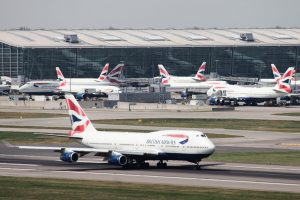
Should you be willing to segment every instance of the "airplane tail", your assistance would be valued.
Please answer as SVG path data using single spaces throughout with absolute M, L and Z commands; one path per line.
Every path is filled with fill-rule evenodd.
M 291 79 L 292 79 L 295 72 L 294 67 L 289 67 L 287 70 L 281 77 L 278 81 L 276 85 L 275 86 L 274 90 L 285 93 L 292 93 Z
M 203 62 L 201 66 L 200 66 L 198 71 L 194 78 L 196 80 L 201 81 L 205 81 L 206 79 L 204 75 L 206 64 L 206 62 Z
M 109 63 L 106 63 L 103 69 L 102 70 L 101 74 L 100 75 L 97 80 L 100 81 L 104 81 L 106 79 L 108 72 L 109 67 Z
M 58 77 L 59 83 L 59 87 L 58 85 L 57 89 L 61 89 L 67 85 L 66 79 L 64 77 L 59 67 L 56 67 L 57 79 Z
M 108 81 L 112 83 L 119 84 L 123 82 L 123 81 L 120 80 L 120 76 L 123 70 L 124 64 L 118 64 L 107 76 Z
M 279 81 L 281 77 L 280 73 L 274 64 L 271 64 L 271 66 L 274 77 L 275 82 L 278 82 Z
M 162 64 L 159 64 L 158 66 L 160 75 L 162 79 L 161 82 L 163 85 L 169 84 L 170 82 L 170 76 L 169 74 Z
M 64 81 L 65 79 L 59 67 L 56 67 L 56 71 L 58 80 L 60 81 Z
M 70 137 L 83 138 L 84 135 L 97 132 L 97 131 L 94 127 L 81 107 L 73 95 L 69 94 L 66 94 L 65 97 L 68 108 L 72 127 L 72 131 L 68 132 Z

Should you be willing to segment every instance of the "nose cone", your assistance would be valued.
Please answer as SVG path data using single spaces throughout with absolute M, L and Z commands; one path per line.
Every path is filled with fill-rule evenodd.
M 24 85 L 19 88 L 19 92 L 24 93 L 22 92 L 26 92 L 27 88 L 27 87 L 28 86 Z
M 207 151 L 209 155 L 213 154 L 215 151 L 215 146 L 209 139 L 208 146 L 208 150 Z

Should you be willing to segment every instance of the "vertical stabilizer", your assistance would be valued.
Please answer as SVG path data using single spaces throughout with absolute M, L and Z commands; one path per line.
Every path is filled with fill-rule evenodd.
M 278 81 L 276 85 L 275 86 L 274 90 L 285 93 L 292 93 L 291 80 L 292 79 L 295 72 L 294 67 L 289 67 L 287 70 L 281 77 Z
M 81 107 L 78 102 L 73 95 L 69 94 L 68 93 L 65 97 L 68 108 L 72 127 L 72 131 L 69 132 L 69 136 L 72 137 L 79 137 L 83 138 L 85 135 L 97 132 L 96 130 Z
M 195 76 L 194 79 L 200 81 L 205 81 L 206 79 L 204 74 L 206 65 L 206 62 L 203 62 L 201 66 L 200 66 L 198 71 Z
M 98 81 L 102 82 L 103 81 L 106 79 L 108 72 L 109 67 L 109 63 L 106 63 L 106 64 L 103 68 L 100 75 L 97 80 Z
M 169 74 L 162 64 L 159 64 L 158 66 L 160 75 L 162 79 L 161 82 L 163 85 L 166 85 L 170 83 L 170 79 L 171 79 Z

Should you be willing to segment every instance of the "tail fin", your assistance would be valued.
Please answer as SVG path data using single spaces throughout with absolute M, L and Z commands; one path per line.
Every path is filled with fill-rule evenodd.
M 273 73 L 275 82 L 278 82 L 280 80 L 281 76 L 278 70 L 274 64 L 271 64 L 271 66 Z
M 56 67 L 56 71 L 58 80 L 60 81 L 64 81 L 65 79 L 59 67 Z
M 109 63 L 106 63 L 106 64 L 102 70 L 102 71 L 100 75 L 97 80 L 100 81 L 104 81 L 106 79 L 108 72 L 109 67 Z
M 295 72 L 294 67 L 289 67 L 287 70 L 281 77 L 278 81 L 274 89 L 274 90 L 285 93 L 292 93 L 291 79 L 292 79 Z
M 123 82 L 120 79 L 120 75 L 121 75 L 123 70 L 124 64 L 119 64 L 107 75 L 107 79 L 112 83 L 119 84 Z
M 68 108 L 72 127 L 72 131 L 69 132 L 69 136 L 72 137 L 78 137 L 83 138 L 84 135 L 97 132 L 96 130 L 79 104 L 73 95 L 69 94 L 66 94 L 65 97 Z
M 205 81 L 206 79 L 204 75 L 206 64 L 206 62 L 203 62 L 201 66 L 200 66 L 198 71 L 194 78 L 196 80 L 201 81 Z
M 165 85 L 170 83 L 170 76 L 169 74 L 162 64 L 159 64 L 158 66 L 160 75 L 162 79 L 161 83 L 164 85 Z

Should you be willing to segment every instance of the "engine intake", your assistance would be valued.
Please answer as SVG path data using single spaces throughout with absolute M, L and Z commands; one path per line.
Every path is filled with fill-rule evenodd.
M 71 151 L 73 152 L 62 152 L 61 157 L 60 155 L 60 160 L 64 161 L 65 162 L 76 162 L 79 158 L 79 157 L 78 153 Z
M 108 159 L 108 163 L 112 165 L 119 165 L 123 166 L 127 164 L 128 161 L 126 156 L 125 156 L 121 154 L 113 154 L 109 156 Z

